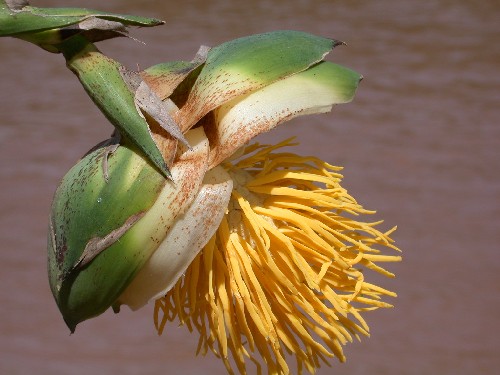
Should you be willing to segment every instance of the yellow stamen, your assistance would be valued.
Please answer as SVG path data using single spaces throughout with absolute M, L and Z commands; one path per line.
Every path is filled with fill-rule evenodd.
M 304 369 L 312 374 L 329 357 L 335 356 L 341 361 L 345 361 L 341 346 L 363 335 L 369 335 L 369 327 L 359 312 L 393 306 L 381 300 L 383 296 L 396 297 L 394 293 L 365 281 L 361 266 L 388 276 L 394 276 L 377 263 L 401 261 L 401 256 L 381 254 L 381 247 L 398 250 L 390 236 L 395 228 L 384 233 L 375 228 L 381 222 L 369 223 L 354 220 L 353 216 L 374 213 L 362 208 L 340 185 L 340 169 L 315 158 L 275 152 L 279 148 L 292 144 L 289 140 L 274 146 L 249 145 L 240 161 L 224 164 L 235 183 L 231 201 L 218 230 L 173 289 L 164 297 L 156 301 L 154 321 L 160 335 L 167 321 L 178 319 L 190 329 L 195 328 L 200 334 L 198 351 L 204 353 L 209 349 L 222 358 L 230 374 L 235 366 L 242 375 L 247 372 L 247 359 L 255 363 L 260 373 L 259 356 L 270 373 L 289 374 L 289 356 L 295 357 L 299 374 Z

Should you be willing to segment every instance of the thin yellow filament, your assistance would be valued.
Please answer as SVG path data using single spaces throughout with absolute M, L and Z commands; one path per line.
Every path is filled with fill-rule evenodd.
M 381 222 L 371 223 L 354 220 L 356 215 L 374 213 L 362 208 L 340 185 L 340 169 L 315 158 L 275 152 L 280 147 L 291 145 L 289 140 L 274 146 L 249 145 L 241 159 L 233 164 L 227 162 L 225 167 L 233 178 L 234 186 L 230 204 L 218 230 L 173 289 L 164 297 L 156 301 L 154 319 L 157 330 L 161 335 L 167 322 L 177 319 L 191 330 L 196 329 L 200 335 L 198 351 L 205 354 L 209 349 L 222 359 L 229 373 L 246 374 L 249 359 L 257 366 L 257 373 L 261 373 L 262 362 L 270 374 L 289 374 L 290 357 L 295 357 L 298 374 L 305 370 L 312 373 L 323 363 L 328 364 L 327 357 L 336 357 L 341 361 L 345 360 L 341 346 L 369 332 L 369 327 L 359 312 L 392 306 L 381 300 L 383 296 L 396 297 L 395 293 L 365 281 L 364 268 L 392 277 L 379 263 L 401 261 L 401 256 L 381 254 L 383 248 L 397 250 L 390 236 L 395 228 L 383 233 L 375 228 Z

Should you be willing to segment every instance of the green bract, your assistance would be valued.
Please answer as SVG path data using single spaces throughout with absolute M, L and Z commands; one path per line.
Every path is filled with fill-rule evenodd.
M 69 171 L 55 193 L 51 213 L 49 239 L 49 280 L 57 303 L 68 326 L 73 331 L 77 323 L 103 312 L 115 301 L 166 235 L 176 218 L 195 197 L 207 168 L 208 143 L 198 138 L 194 140 L 193 150 L 183 152 L 172 171 L 173 177 L 179 182 L 175 185 L 169 182 L 135 151 L 126 147 L 120 147 L 110 159 L 109 167 L 110 177 L 108 182 L 103 181 L 100 159 L 103 151 L 100 147 L 85 157 Z
M 121 136 L 125 137 L 124 142 L 130 141 L 136 145 L 153 163 L 165 176 L 170 177 L 170 172 L 162 155 L 152 137 L 148 124 L 135 104 L 134 95 L 130 90 L 120 73 L 121 64 L 104 55 L 83 37 L 76 36 L 58 46 L 66 58 L 68 67 L 76 74 L 84 88 L 93 101 L 111 123 L 119 132 Z
M 127 273 L 132 272 L 134 267 L 140 266 L 148 255 L 147 249 L 143 249 L 126 246 L 120 246 L 118 250 L 122 257 L 117 265 L 113 253 L 113 243 L 129 238 L 132 244 L 134 239 L 127 233 L 128 237 L 124 237 L 125 231 L 142 217 L 152 206 L 166 183 L 165 179 L 145 162 L 137 153 L 126 147 L 120 147 L 110 160 L 109 167 L 112 176 L 107 183 L 102 177 L 101 161 L 103 149 L 99 148 L 86 156 L 68 172 L 55 193 L 50 221 L 49 242 L 49 278 L 52 291 L 69 327 L 73 330 L 75 325 L 81 320 L 103 312 L 117 296 L 115 291 L 120 287 L 102 288 L 112 280 L 127 284 Z M 102 256 L 96 257 L 103 249 L 103 245 L 107 250 Z M 93 284 L 93 288 L 88 288 L 88 284 Z M 94 288 L 99 288 L 98 294 Z M 103 304 L 107 305 L 103 310 Z
M 232 190 L 232 181 L 220 164 L 255 136 L 295 116 L 329 111 L 333 104 L 347 102 L 352 99 L 361 78 L 359 74 L 322 59 L 338 42 L 296 31 L 278 31 L 234 40 L 211 50 L 205 58 L 196 58 L 191 62 L 174 62 L 157 65 L 137 74 L 149 89 L 170 108 L 172 116 L 192 148 L 181 145 L 169 135 L 158 135 L 155 139 L 163 153 L 163 158 L 169 161 L 173 182 L 165 179 L 163 174 L 128 141 L 109 156 L 108 183 L 101 177 L 105 148 L 101 146 L 84 157 L 67 173 L 55 194 L 51 213 L 49 243 L 49 272 L 52 291 L 65 320 L 72 332 L 79 322 L 97 315 L 112 306 L 117 310 L 122 303 L 135 309 L 162 295 L 171 288 L 217 229 L 228 205 Z M 112 72 L 108 84 L 95 90 L 93 83 L 85 88 L 96 102 L 102 97 L 126 92 L 125 84 Z M 117 102 L 117 113 L 103 111 L 114 125 L 122 110 Z M 133 95 L 130 91 L 123 105 L 127 111 L 132 107 Z M 74 66 L 70 57 L 68 65 Z
M 179 112 L 178 119 L 181 129 L 188 129 L 205 114 L 231 99 L 258 89 L 275 81 L 304 70 L 323 59 L 333 48 L 342 43 L 334 40 L 318 37 L 310 34 L 294 31 L 278 31 L 237 39 L 223 44 L 211 50 L 208 55 L 206 63 L 189 95 L 188 103 Z

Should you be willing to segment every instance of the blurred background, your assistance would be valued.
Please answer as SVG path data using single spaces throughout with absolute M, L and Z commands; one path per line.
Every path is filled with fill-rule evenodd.
M 258 139 L 263 142 L 274 142 L 296 134 L 301 143 L 298 153 L 318 155 L 331 163 L 344 166 L 344 185 L 366 208 L 378 210 L 377 219 L 385 219 L 385 229 L 399 225 L 394 237 L 403 251 L 404 261 L 389 267 L 398 277 L 392 280 L 366 276 L 399 294 L 394 308 L 366 314 L 372 336 L 344 347 L 348 363 L 322 367 L 317 374 L 492 374 L 499 369 L 500 257 L 500 82 L 499 67 L 500 3 L 494 0 L 472 1 L 431 0 L 427 2 L 386 0 L 377 1 L 287 0 L 185 0 L 181 2 L 32 0 L 32 6 L 83 6 L 108 11 L 157 17 L 166 20 L 166 26 L 133 32 L 145 45 L 126 38 L 100 43 L 100 50 L 130 67 L 145 67 L 168 60 L 191 59 L 201 44 L 213 46 L 236 37 L 278 29 L 294 29 L 342 40 L 349 45 L 336 48 L 327 59 L 353 68 L 365 76 L 353 103 L 336 107 L 331 114 L 297 119 Z M 81 88 L 76 78 L 65 68 L 63 58 L 19 40 L 0 39 L 0 373 L 5 374 L 225 374 L 222 363 L 212 355 L 195 357 L 197 337 L 172 323 L 159 338 L 152 323 L 152 305 L 132 314 L 126 307 L 117 317 L 111 312 L 78 326 L 76 333 L 70 336 L 49 290 L 46 272 L 46 233 L 48 213 L 53 192 L 63 175 L 91 146 L 108 137 L 112 129 Z

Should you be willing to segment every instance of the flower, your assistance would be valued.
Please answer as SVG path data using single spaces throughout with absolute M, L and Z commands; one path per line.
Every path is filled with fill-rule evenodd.
M 49 228 L 49 279 L 55 299 L 69 328 L 73 331 L 78 323 L 102 313 L 111 306 L 117 311 L 123 303 L 135 310 L 155 299 L 155 325 L 161 334 L 168 320 L 178 319 L 190 329 L 199 331 L 201 352 L 210 349 L 222 358 L 229 372 L 233 371 L 233 362 L 240 373 L 246 373 L 246 357 L 259 365 L 259 354 L 270 373 L 289 373 L 289 354 L 295 357 L 299 370 L 314 371 L 326 357 L 335 356 L 343 361 L 342 345 L 356 337 L 368 334 L 368 327 L 360 312 L 391 305 L 381 299 L 396 294 L 365 281 L 361 266 L 393 277 L 377 263 L 400 261 L 400 256 L 382 254 L 383 247 L 397 250 L 390 237 L 392 229 L 384 233 L 375 228 L 380 224 L 354 220 L 357 215 L 373 213 L 362 208 L 340 185 L 340 169 L 316 158 L 281 152 L 281 148 L 293 144 L 289 140 L 274 146 L 247 144 L 255 136 L 299 115 L 328 112 L 334 104 L 351 101 L 362 76 L 351 70 L 323 60 L 329 50 L 342 43 L 296 31 L 280 31 L 246 37 L 222 44 L 209 52 L 204 62 L 176 62 L 157 65 L 138 74 L 148 93 L 135 101 L 141 102 L 152 93 L 169 106 L 168 113 L 190 146 L 180 143 L 153 118 L 146 116 L 155 142 L 169 166 L 173 182 L 168 180 L 126 137 L 108 160 L 108 180 L 104 179 L 101 166 L 108 158 L 106 149 L 101 145 L 92 150 L 68 172 L 55 193 Z
M 362 268 L 371 269 L 389 277 L 395 276 L 377 263 L 400 261 L 399 256 L 381 254 L 380 246 L 397 250 L 389 236 L 393 230 L 383 233 L 376 229 L 377 224 L 354 220 L 356 215 L 373 213 L 362 208 L 340 184 L 339 168 L 313 157 L 301 157 L 292 153 L 276 152 L 279 148 L 292 145 L 289 140 L 275 146 L 251 145 L 245 148 L 244 156 L 235 163 L 223 163 L 234 184 L 228 208 L 217 231 L 166 296 L 155 301 L 155 324 L 159 334 L 163 333 L 167 321 L 178 320 L 200 334 L 198 350 L 206 353 L 208 348 L 221 357 L 228 370 L 232 373 L 231 356 L 240 373 L 246 373 L 245 357 L 251 359 L 259 366 L 255 353 L 259 354 L 271 373 L 289 373 L 287 353 L 295 356 L 299 372 L 304 368 L 312 373 L 326 357 L 336 356 L 341 362 L 345 360 L 341 346 L 355 337 L 369 334 L 369 329 L 360 312 L 392 305 L 380 299 L 384 296 L 396 297 L 394 293 L 365 281 Z

